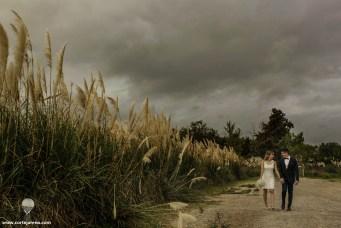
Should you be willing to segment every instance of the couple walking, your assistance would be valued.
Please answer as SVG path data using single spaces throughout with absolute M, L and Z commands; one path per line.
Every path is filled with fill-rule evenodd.
M 274 206 L 275 196 L 274 192 L 275 190 L 275 173 L 279 179 L 282 185 L 282 200 L 281 209 L 284 211 L 285 207 L 286 196 L 288 192 L 288 199 L 287 210 L 290 211 L 291 209 L 293 197 L 293 186 L 298 184 L 299 180 L 299 173 L 298 164 L 297 160 L 289 155 L 288 149 L 284 149 L 280 152 L 282 157 L 280 160 L 278 166 L 274 159 L 275 155 L 273 151 L 267 151 L 264 158 L 261 163 L 261 175 L 260 177 L 264 184 L 263 189 L 263 197 L 266 208 L 274 210 Z M 269 206 L 268 199 L 268 192 L 270 197 L 270 204 Z

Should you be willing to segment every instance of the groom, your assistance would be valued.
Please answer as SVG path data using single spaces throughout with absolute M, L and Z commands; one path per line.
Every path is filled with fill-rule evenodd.
M 297 185 L 299 181 L 299 173 L 298 164 L 297 160 L 289 155 L 289 153 L 288 149 L 283 149 L 281 152 L 282 158 L 280 161 L 279 171 L 281 179 L 280 180 L 282 184 L 282 210 L 286 209 L 285 208 L 286 193 L 288 192 L 289 197 L 288 200 L 288 204 L 287 211 L 291 211 L 291 207 L 293 198 L 293 184 Z

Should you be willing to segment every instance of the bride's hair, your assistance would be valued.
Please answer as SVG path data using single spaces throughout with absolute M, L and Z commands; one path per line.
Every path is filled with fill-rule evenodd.
M 274 154 L 274 152 L 270 150 L 266 151 L 264 158 L 264 160 L 269 160 L 270 155 L 273 154 Z

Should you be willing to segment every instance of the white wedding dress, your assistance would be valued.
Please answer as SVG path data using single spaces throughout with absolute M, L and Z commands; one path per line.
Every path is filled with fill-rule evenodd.
M 273 161 L 264 161 L 264 170 L 262 178 L 265 184 L 263 188 L 264 189 L 274 189 L 275 187 L 275 174 L 274 176 L 275 161 L 271 160 Z

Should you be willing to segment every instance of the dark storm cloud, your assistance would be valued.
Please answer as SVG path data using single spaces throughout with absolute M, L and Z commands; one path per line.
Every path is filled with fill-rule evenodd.
M 55 47 L 60 47 L 64 41 L 68 41 L 66 70 L 74 80 L 78 81 L 92 70 L 101 69 L 104 73 L 112 91 L 124 97 L 125 101 L 132 99 L 141 100 L 144 96 L 149 96 L 157 109 L 171 114 L 179 125 L 186 124 L 193 119 L 206 119 L 212 126 L 222 129 L 222 124 L 229 119 L 236 121 L 246 134 L 258 128 L 258 123 L 266 118 L 271 108 L 275 106 L 283 109 L 293 121 L 299 129 L 306 132 L 308 141 L 317 142 L 328 139 L 341 141 L 340 119 L 335 117 L 341 110 L 339 103 L 341 92 L 340 72 L 341 42 L 341 3 L 336 0 L 266 1 L 220 0 L 168 0 L 124 1 L 120 0 L 95 2 L 90 0 L 76 1 L 0 1 L 1 22 L 9 22 L 9 8 L 16 9 L 23 17 L 27 23 L 38 48 L 41 44 L 43 32 L 48 28 L 53 35 Z

